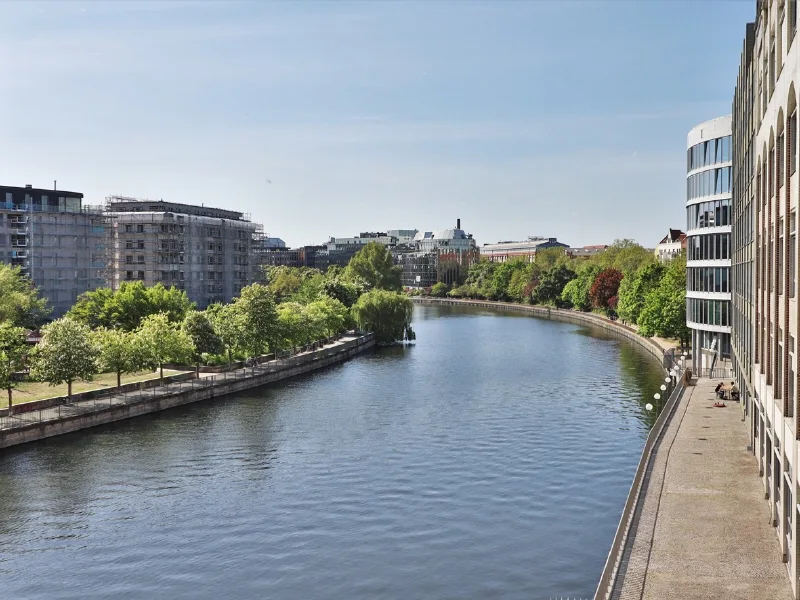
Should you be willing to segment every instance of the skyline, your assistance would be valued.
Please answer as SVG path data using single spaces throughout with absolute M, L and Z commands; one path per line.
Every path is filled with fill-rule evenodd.
M 11 89 L 0 98 L 0 160 L 3 184 L 46 188 L 55 178 L 62 188 L 84 193 L 88 204 L 113 194 L 217 206 L 249 213 L 271 235 L 294 247 L 369 231 L 404 228 L 431 230 L 453 227 L 457 217 L 480 245 L 541 234 L 576 246 L 610 243 L 616 238 L 634 238 L 645 247 L 654 247 L 670 227 L 685 229 L 685 148 L 687 131 L 702 121 L 729 114 L 745 23 L 754 17 L 752 3 L 657 2 L 567 3 L 305 3 L 301 4 L 181 2 L 173 3 L 0 3 L 0 14 L 9 25 L 0 50 L 16 60 L 0 63 L 0 73 Z

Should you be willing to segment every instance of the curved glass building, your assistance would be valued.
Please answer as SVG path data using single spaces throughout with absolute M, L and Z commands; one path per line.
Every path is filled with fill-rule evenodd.
M 730 270 L 731 266 L 732 176 L 731 115 L 698 124 L 687 135 L 687 324 L 692 331 L 692 351 L 694 372 L 703 372 L 708 369 L 731 368 L 731 299 Z

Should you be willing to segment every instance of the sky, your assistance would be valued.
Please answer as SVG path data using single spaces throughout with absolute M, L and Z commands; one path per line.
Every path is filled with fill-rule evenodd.
M 746 23 L 755 17 L 755 0 L 475 1 L 256 2 L 62 1 L 53 3 L 0 1 L 0 184 L 66 189 L 84 193 L 86 203 L 98 204 L 111 194 L 210 205 L 249 213 L 270 234 L 296 246 L 386 229 L 436 230 L 461 224 L 480 244 L 545 235 L 577 247 L 629 238 L 653 248 L 671 227 L 685 229 L 685 155 L 687 131 L 702 121 L 729 113 Z

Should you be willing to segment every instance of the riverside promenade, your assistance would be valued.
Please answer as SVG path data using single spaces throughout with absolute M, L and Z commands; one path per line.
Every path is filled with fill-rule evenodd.
M 766 598 L 773 600 L 793 600 L 787 568 L 782 561 L 776 531 L 769 523 L 769 515 L 753 457 L 747 450 L 748 436 L 738 403 L 728 402 L 726 408 L 714 408 L 716 380 L 699 379 L 696 386 L 687 387 L 655 451 L 646 483 L 643 487 L 611 598 L 622 600 L 668 600 L 672 599 L 747 600 Z
M 218 397 L 312 372 L 347 360 L 374 347 L 374 334 L 345 335 L 317 349 L 297 354 L 291 357 L 268 361 L 251 366 L 185 380 L 171 382 L 146 389 L 139 389 L 116 393 L 30 411 L 16 412 L 12 415 L 0 417 L 0 448 L 16 445 L 155 412 L 182 405 Z

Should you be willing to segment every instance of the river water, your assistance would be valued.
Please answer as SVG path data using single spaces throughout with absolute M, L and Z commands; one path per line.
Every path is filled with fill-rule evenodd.
M 651 419 L 644 406 L 661 384 L 662 372 L 648 357 L 629 343 L 580 326 L 470 308 L 415 307 L 415 345 L 383 349 L 322 372 L 277 385 L 0 452 L 0 598 L 7 599 L 342 599 L 526 599 L 592 596 L 603 566 Z

